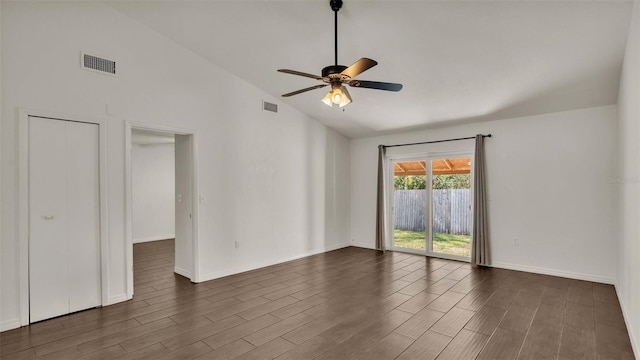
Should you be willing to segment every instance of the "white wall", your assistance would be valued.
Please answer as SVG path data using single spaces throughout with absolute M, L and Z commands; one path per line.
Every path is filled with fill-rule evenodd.
M 97 2 L 2 2 L 2 190 L 2 270 L 0 326 L 3 330 L 16 324 L 19 315 L 16 210 L 16 111 L 20 107 L 105 118 L 107 122 L 107 162 L 109 278 L 108 297 L 112 302 L 122 300 L 126 293 L 124 230 L 124 122 L 128 120 L 197 130 L 200 192 L 208 200 L 199 206 L 199 275 L 203 280 L 347 245 L 349 233 L 349 140 L 267 94 L 105 5 Z M 80 50 L 118 60 L 119 77 L 112 77 L 78 69 Z M 279 103 L 279 114 L 261 111 L 262 99 Z M 242 244 L 237 250 L 233 245 L 236 240 Z
M 609 180 L 615 171 L 616 106 L 609 106 L 529 117 L 410 132 L 402 134 L 352 140 L 351 237 L 354 245 L 373 247 L 375 235 L 377 148 L 379 144 L 394 144 L 473 136 L 479 133 L 490 134 L 494 136 L 485 140 L 491 256 L 494 266 L 614 283 L 616 276 L 617 243 L 614 231 L 616 203 L 615 187 Z M 518 237 L 521 245 L 513 246 L 513 237 Z
M 134 243 L 175 238 L 175 157 L 174 143 L 166 144 L 151 144 L 147 145 L 133 144 L 131 160 L 132 182 L 132 237 Z
M 4 164 L 3 146 L 4 142 L 3 137 L 6 135 L 1 130 L 1 125 L 3 122 L 3 116 L 2 111 L 4 99 L 2 96 L 2 75 L 3 71 L 2 62 L 2 46 L 0 46 L 0 159 Z M 3 176 L 3 171 L 4 165 L 0 165 L 0 215 L 4 207 L 3 200 L 4 189 Z M 2 254 L 6 253 L 4 244 L 1 240 L 3 232 L 2 220 L 0 217 L 0 261 L 4 261 L 4 257 Z M 0 283 L 4 283 L 12 280 L 4 279 L 7 273 L 3 271 L 2 265 L 0 267 Z M 0 3 L 0 42 L 1 44 L 2 30 L 2 7 Z M 0 296 L 0 307 L 3 300 L 2 294 Z M 0 319 L 0 331 L 2 323 Z M 13 277 L 12 273 L 9 277 Z
M 635 0 L 621 78 L 618 103 L 619 125 L 619 169 L 617 173 L 617 185 L 619 193 L 620 209 L 619 224 L 619 260 L 617 290 L 634 350 L 636 358 L 640 358 L 640 3 Z

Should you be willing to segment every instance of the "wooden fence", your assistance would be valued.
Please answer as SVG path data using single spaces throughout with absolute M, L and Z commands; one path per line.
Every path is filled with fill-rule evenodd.
M 443 233 L 469 235 L 471 230 L 470 189 L 440 189 L 438 190 L 433 190 L 433 224 L 434 232 Z M 395 217 L 395 229 L 417 231 L 425 231 L 427 220 L 425 213 L 426 209 L 426 190 L 395 190 L 395 199 L 394 203 Z

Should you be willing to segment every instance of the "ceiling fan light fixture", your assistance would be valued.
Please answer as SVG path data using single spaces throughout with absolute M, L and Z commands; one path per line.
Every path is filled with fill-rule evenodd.
M 337 89 L 334 94 L 333 100 L 335 104 L 339 105 L 339 107 L 342 107 L 352 102 L 352 100 L 348 91 L 344 86 L 339 86 L 341 87 Z
M 343 86 L 339 84 L 332 85 L 332 90 L 328 92 L 322 100 L 322 102 L 331 107 L 335 104 L 341 107 L 345 106 L 352 102 L 352 99 L 347 89 Z
M 322 102 L 326 104 L 326 105 L 331 107 L 333 105 L 332 100 L 333 90 L 332 90 L 328 92 L 322 100 Z

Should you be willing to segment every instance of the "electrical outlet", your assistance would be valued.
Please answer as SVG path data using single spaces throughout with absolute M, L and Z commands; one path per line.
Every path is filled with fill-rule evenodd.
M 519 239 L 516 237 L 517 238 L 513 238 L 513 246 L 519 246 Z
M 239 241 L 235 241 L 235 247 L 236 249 L 239 248 L 240 244 Z

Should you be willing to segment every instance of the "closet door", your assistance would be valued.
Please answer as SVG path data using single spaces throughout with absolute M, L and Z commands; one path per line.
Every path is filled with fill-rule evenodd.
M 30 323 L 64 314 L 69 312 L 68 277 L 69 250 L 66 241 L 67 224 L 66 207 L 66 147 L 65 122 L 30 117 L 29 122 L 29 249 Z
M 29 117 L 29 203 L 30 221 L 29 243 L 30 321 L 33 322 L 100 305 L 100 288 L 99 186 L 98 125 Z
M 101 305 L 100 252 L 99 218 L 99 147 L 98 126 L 94 124 L 71 122 L 66 122 L 66 164 L 67 182 L 66 186 L 67 202 L 67 237 L 70 261 L 68 263 L 69 276 L 69 313 Z

